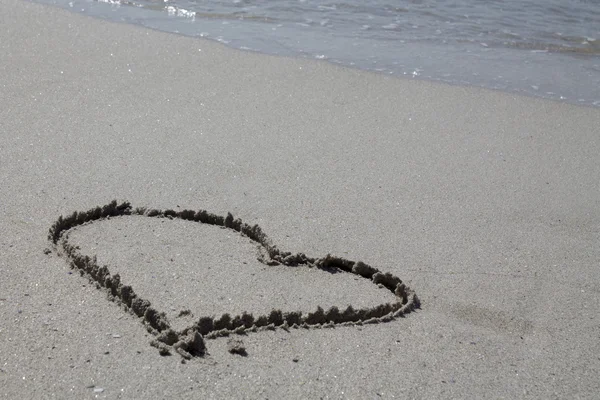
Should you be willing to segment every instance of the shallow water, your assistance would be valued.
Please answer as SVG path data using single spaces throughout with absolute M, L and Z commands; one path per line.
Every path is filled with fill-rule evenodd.
M 464 85 L 473 85 L 581 104 L 600 107 L 600 1 L 520 0 L 491 1 L 469 0 L 432 2 L 423 0 L 390 2 L 379 0 L 366 1 L 262 0 L 203 1 L 199 0 L 134 0 L 35 0 L 88 15 L 186 35 L 213 39 L 235 48 L 274 54 L 322 59 L 347 66 L 383 73 Z

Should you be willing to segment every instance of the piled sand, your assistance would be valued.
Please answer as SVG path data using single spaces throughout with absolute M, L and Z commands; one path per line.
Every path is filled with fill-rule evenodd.
M 229 213 L 223 217 L 201 210 L 162 210 L 132 207 L 129 202 L 115 202 L 59 217 L 49 230 L 48 237 L 60 256 L 65 258 L 73 270 L 77 271 L 100 290 L 105 289 L 109 299 L 140 320 L 155 339 L 150 343 L 159 349 L 161 355 L 170 355 L 173 349 L 186 359 L 206 356 L 205 340 L 277 329 L 320 329 L 392 322 L 419 307 L 418 297 L 397 277 L 366 264 L 330 255 L 320 258 L 281 251 L 258 225 L 251 226 Z M 376 288 L 389 290 L 387 302 Z M 51 249 L 44 249 L 45 254 L 51 254 Z M 312 310 L 306 308 L 307 303 L 312 305 Z
M 319 63 L 238 52 L 209 42 L 95 20 L 27 2 L 7 0 L 0 3 L 0 204 L 0 398 L 322 398 L 592 398 L 599 392 L 600 356 L 600 268 L 600 111 L 475 89 L 394 79 Z M 57 217 L 103 205 L 116 198 L 144 208 L 206 210 L 225 217 L 230 212 L 252 226 L 257 223 L 281 251 L 321 258 L 331 254 L 346 260 L 359 260 L 401 279 L 421 299 L 421 308 L 391 322 L 317 329 L 268 329 L 209 340 L 206 354 L 186 360 L 173 352 L 165 357 L 149 343 L 158 337 L 119 301 L 108 301 L 110 290 L 79 274 L 47 236 Z M 81 252 L 92 252 L 122 272 L 174 322 L 187 303 L 193 315 L 239 314 L 248 307 L 313 312 L 315 305 L 368 307 L 395 300 L 394 294 L 346 271 L 322 279 L 298 276 L 287 291 L 269 291 L 259 284 L 285 278 L 265 275 L 240 286 L 239 277 L 205 273 L 202 286 L 187 275 L 185 266 L 205 260 L 226 261 L 232 276 L 241 264 L 258 260 L 246 236 L 228 237 L 216 227 L 190 228 L 188 221 L 151 219 L 134 222 L 133 216 L 93 222 L 72 231 Z M 163 271 L 161 290 L 141 289 L 149 275 L 133 269 L 136 259 L 153 271 Z M 194 298 L 176 303 L 172 291 Z M 216 291 L 205 298 L 198 293 L 197 286 Z M 251 264 L 258 274 L 268 264 Z M 172 270 L 164 264 L 180 256 Z M 258 293 L 273 296 L 260 304 Z

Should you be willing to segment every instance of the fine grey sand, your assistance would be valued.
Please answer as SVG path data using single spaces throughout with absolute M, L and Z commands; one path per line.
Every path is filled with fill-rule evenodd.
M 600 111 L 484 90 L 397 79 L 340 68 L 325 63 L 272 57 L 230 50 L 215 43 L 96 20 L 27 2 L 7 0 L 0 3 L 0 227 L 0 398 L 595 398 L 600 390 L 600 265 Z M 126 200 L 143 207 L 205 209 L 223 216 L 229 211 L 250 224 L 259 224 L 281 249 L 321 257 L 329 253 L 352 260 L 361 260 L 399 277 L 421 298 L 421 308 L 392 323 L 328 329 L 281 329 L 242 336 L 246 356 L 229 353 L 228 338 L 210 340 L 207 356 L 182 363 L 181 356 L 160 356 L 143 325 L 69 267 L 47 239 L 47 232 L 59 216 L 105 204 L 113 199 Z M 141 253 L 156 251 L 156 243 L 140 241 Z M 223 249 L 216 245 L 207 255 L 217 258 Z M 185 290 L 193 290 L 193 281 L 182 281 Z M 309 295 L 318 296 L 316 282 Z M 182 246 L 174 236 L 171 246 Z

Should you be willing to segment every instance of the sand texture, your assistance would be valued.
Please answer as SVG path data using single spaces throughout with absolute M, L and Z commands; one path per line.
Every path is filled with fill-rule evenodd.
M 0 2 L 0 274 L 0 398 L 493 398 L 595 398 L 600 389 L 600 111 L 484 90 L 398 79 L 335 67 L 323 62 L 280 58 L 231 50 L 215 43 L 96 20 L 28 2 L 7 0 Z

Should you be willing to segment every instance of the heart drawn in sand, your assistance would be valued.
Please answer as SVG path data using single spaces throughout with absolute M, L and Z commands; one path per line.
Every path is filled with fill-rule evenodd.
M 419 307 L 418 297 L 399 278 L 389 273 L 384 273 L 375 268 L 360 261 L 356 262 L 330 255 L 320 258 L 311 258 L 302 253 L 293 254 L 279 250 L 258 225 L 251 226 L 234 217 L 229 213 L 225 217 L 212 214 L 203 210 L 198 211 L 186 210 L 181 211 L 134 208 L 128 202 L 112 203 L 83 212 L 76 212 L 66 217 L 60 216 L 49 230 L 48 238 L 58 250 L 59 255 L 64 256 L 72 267 L 95 282 L 97 288 L 105 290 L 111 300 L 118 302 L 128 311 L 139 318 L 154 337 L 151 344 L 159 349 L 160 354 L 167 355 L 173 350 L 188 359 L 206 354 L 206 340 L 224 336 L 284 328 L 320 328 L 390 322 Z M 123 281 L 118 273 L 112 275 L 107 265 L 98 265 L 96 256 L 82 254 L 79 246 L 70 242 L 69 235 L 72 228 L 110 218 L 136 216 L 154 218 L 177 219 L 221 227 L 245 236 L 258 246 L 260 255 L 257 261 L 275 268 L 296 267 L 316 268 L 330 272 L 352 274 L 392 292 L 396 301 L 383 303 L 372 307 L 355 308 L 348 306 L 344 311 L 334 306 L 326 310 L 318 306 L 314 312 L 305 313 L 298 311 L 284 312 L 276 308 L 266 314 L 256 316 L 246 311 L 238 315 L 224 314 L 218 318 L 207 316 L 196 318 L 190 326 L 178 330 L 173 327 L 163 310 L 159 310 L 148 301 L 137 294 L 131 284 Z

